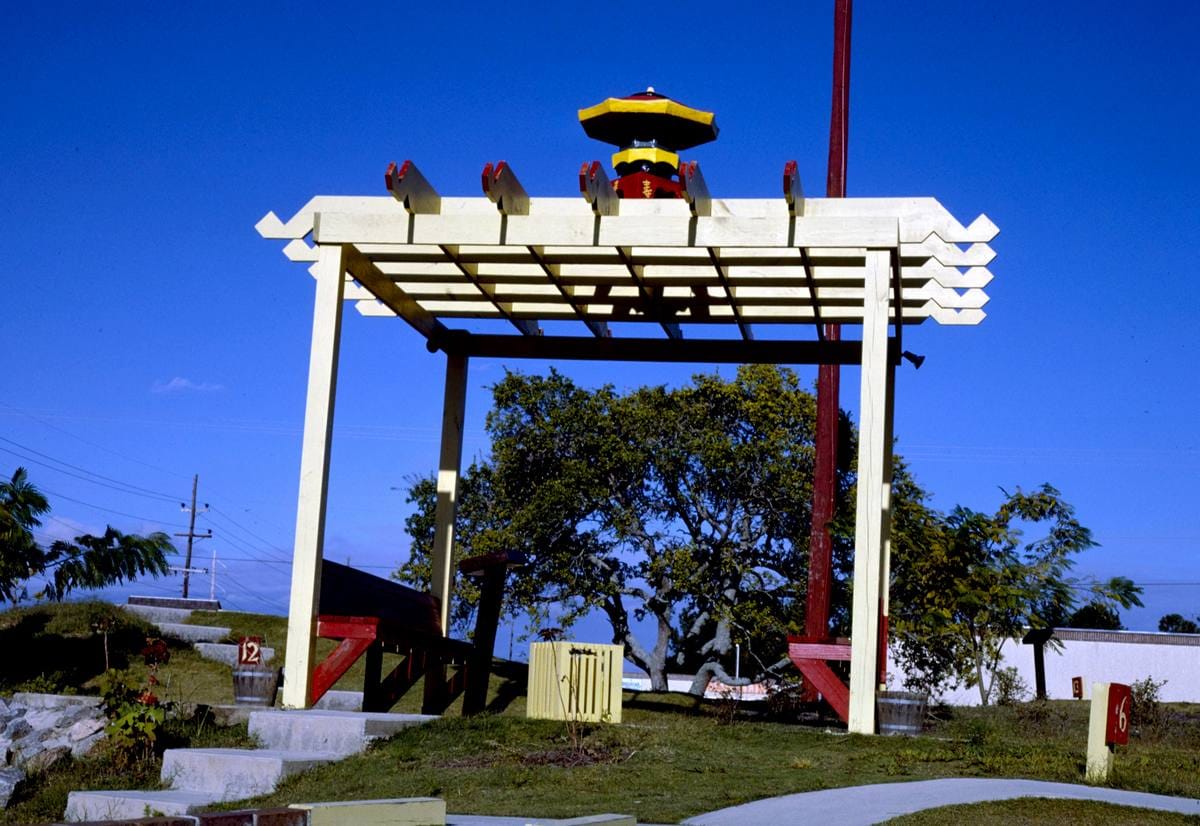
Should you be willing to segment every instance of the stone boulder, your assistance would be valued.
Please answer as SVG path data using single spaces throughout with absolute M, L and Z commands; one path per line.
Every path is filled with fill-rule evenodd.
M 14 788 L 26 775 L 44 771 L 67 756 L 80 757 L 86 755 L 104 736 L 106 721 L 101 710 L 99 698 L 25 693 L 17 693 L 8 701 L 0 700 L 0 808 L 6 806 Z

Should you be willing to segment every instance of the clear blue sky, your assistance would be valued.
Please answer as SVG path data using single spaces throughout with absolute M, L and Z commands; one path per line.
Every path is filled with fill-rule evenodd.
M 477 195 L 483 163 L 506 158 L 533 195 L 572 195 L 579 163 L 611 152 L 583 135 L 576 109 L 648 86 L 718 115 L 720 140 L 692 152 L 717 197 L 776 197 L 784 161 L 797 159 L 809 194 L 823 194 L 830 91 L 832 1 L 814 3 L 554 4 L 484 8 L 461 4 L 290 4 L 269 12 L 232 4 L 30 4 L 6 19 L 0 135 L 0 329 L 6 349 L 0 389 L 0 471 L 24 463 L 55 504 L 48 538 L 104 528 L 182 530 L 192 472 L 201 474 L 201 499 L 216 508 L 199 519 L 224 562 L 218 589 L 227 606 L 284 611 L 314 287 L 309 276 L 252 228 L 268 209 L 288 217 L 313 194 L 381 194 L 386 163 L 412 157 L 444 195 Z M 1190 258 L 1200 246 L 1197 191 L 1198 13 L 1194 4 L 1165 2 L 1144 10 L 1129 2 L 860 3 L 855 8 L 848 182 L 851 196 L 933 195 L 966 223 L 984 211 L 1000 226 L 988 318 L 979 328 L 924 326 L 909 331 L 905 345 L 929 357 L 923 370 L 900 373 L 898 445 L 940 507 L 993 508 L 1003 487 L 1059 486 L 1102 545 L 1079 559 L 1079 574 L 1130 576 L 1145 584 L 1147 609 L 1125 614 L 1128 626 L 1152 629 L 1163 612 L 1200 613 L 1197 286 Z M 345 324 L 326 556 L 387 572 L 406 555 L 403 496 L 391 488 L 434 468 L 443 364 L 401 320 L 362 319 L 351 310 Z M 567 364 L 563 370 L 586 384 L 683 381 L 689 368 Z M 487 449 L 481 425 L 501 362 L 475 361 L 471 369 L 467 454 Z M 843 407 L 857 407 L 857 370 L 844 371 Z M 178 582 L 165 579 L 134 590 L 175 591 Z M 146 490 L 124 492 L 88 471 Z

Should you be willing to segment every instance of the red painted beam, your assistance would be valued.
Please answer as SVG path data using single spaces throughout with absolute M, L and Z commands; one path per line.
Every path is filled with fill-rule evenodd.
M 345 638 L 314 670 L 310 701 L 314 705 L 349 669 L 367 650 L 374 641 L 373 638 Z
M 824 660 L 799 658 L 793 658 L 793 663 L 800 671 L 806 680 L 819 691 L 823 699 L 828 703 L 843 722 L 848 722 L 849 694 L 848 688 L 830 668 Z
M 818 373 L 814 479 L 811 518 L 809 573 L 805 628 L 807 636 L 820 638 L 828 635 L 832 581 L 832 545 L 828 530 L 836 505 L 837 477 L 837 448 L 839 421 L 840 368 L 833 364 L 822 364 Z M 833 85 L 826 197 L 845 197 L 849 117 L 849 83 L 852 0 L 835 0 Z M 824 337 L 829 341 L 840 341 L 840 324 L 827 324 Z

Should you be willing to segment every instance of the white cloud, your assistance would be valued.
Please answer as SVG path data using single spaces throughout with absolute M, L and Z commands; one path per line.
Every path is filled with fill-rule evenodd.
M 187 391 L 204 392 L 212 392 L 224 390 L 224 385 L 207 382 L 195 382 L 187 378 L 175 376 L 167 382 L 157 381 L 152 385 L 151 392 L 158 393 L 170 393 Z

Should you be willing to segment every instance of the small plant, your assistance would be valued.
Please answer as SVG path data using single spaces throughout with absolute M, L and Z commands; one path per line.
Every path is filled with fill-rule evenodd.
M 1002 706 L 1013 706 L 1024 701 L 1029 694 L 1029 685 L 1021 676 L 1018 670 L 1014 667 L 1006 667 L 995 672 L 992 689 L 995 693 L 996 703 Z
M 98 681 L 105 712 L 110 721 L 106 729 L 119 764 L 126 764 L 148 760 L 153 754 L 166 718 L 167 707 L 154 692 L 159 683 L 157 673 L 159 666 L 169 661 L 170 653 L 164 640 L 157 638 L 147 638 L 141 654 L 149 669 L 145 686 L 131 685 L 119 671 L 109 669 Z
M 1167 716 L 1160 700 L 1160 690 L 1168 681 L 1155 681 L 1150 675 L 1144 679 L 1131 683 L 1131 699 L 1132 703 L 1131 724 L 1136 734 L 1156 734 L 1161 733 L 1166 723 Z
M 801 679 L 781 679 L 769 682 L 767 686 L 767 694 L 765 704 L 768 714 L 775 719 L 790 721 L 797 719 L 804 706 L 803 697 L 803 685 Z
M 711 706 L 714 715 L 719 725 L 730 725 L 736 722 L 739 703 L 739 691 L 735 687 L 718 684 L 717 695 Z

